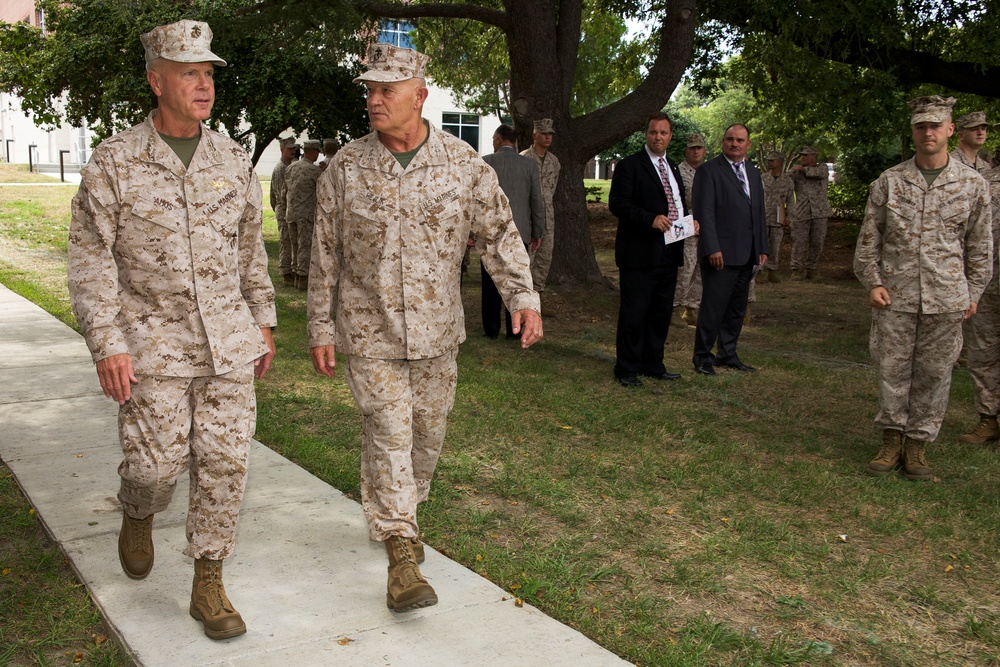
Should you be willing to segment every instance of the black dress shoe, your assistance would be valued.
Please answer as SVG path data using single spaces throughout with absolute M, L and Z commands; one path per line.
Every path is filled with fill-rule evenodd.
M 706 362 L 699 365 L 696 365 L 695 368 L 696 373 L 701 374 L 712 376 L 717 375 L 711 362 Z
M 654 374 L 643 373 L 640 375 L 662 381 L 670 381 L 679 379 L 681 374 L 664 371 L 665 372 Z
M 736 361 L 722 364 L 721 365 L 727 368 L 743 372 L 756 372 L 755 368 L 740 361 Z
M 628 387 L 638 387 L 642 386 L 642 383 L 637 376 L 632 375 L 632 376 L 617 377 L 618 382 L 623 386 Z

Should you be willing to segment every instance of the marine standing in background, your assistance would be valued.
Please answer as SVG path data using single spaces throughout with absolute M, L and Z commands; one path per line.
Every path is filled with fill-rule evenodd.
M 987 140 L 989 126 L 986 121 L 986 114 L 982 111 L 976 111 L 964 115 L 958 118 L 955 123 L 956 132 L 958 136 L 958 143 L 955 149 L 950 154 L 951 158 L 974 169 L 984 176 L 990 171 L 992 165 L 978 154 Z
M 148 82 L 159 102 L 145 122 L 101 142 L 82 171 L 80 188 L 73 200 L 68 252 L 68 279 L 72 306 L 96 365 L 103 393 L 119 403 L 119 433 L 124 458 L 118 469 L 123 518 L 117 553 L 127 577 L 144 580 L 153 566 L 152 518 L 168 507 L 180 475 L 190 473 L 185 554 L 196 560 L 189 612 L 213 640 L 245 634 L 247 626 L 228 598 L 222 582 L 223 560 L 232 556 L 256 414 L 254 377 L 263 378 L 275 354 L 271 331 L 276 323 L 274 297 L 262 235 L 262 191 L 248 154 L 239 144 L 205 126 L 215 100 L 214 67 L 227 64 L 211 51 L 212 31 L 205 22 L 183 20 L 142 34 Z M 137 604 L 147 604 L 148 590 L 136 594 Z
M 320 145 L 318 141 L 305 141 L 303 145 L 303 158 L 289 167 L 286 172 L 287 195 L 286 216 L 291 239 L 293 260 L 292 265 L 296 275 L 295 286 L 300 290 L 307 291 L 316 205 L 316 183 L 323 170 L 315 163 L 319 153 Z
M 787 209 L 793 201 L 794 185 L 790 175 L 783 171 L 784 155 L 776 150 L 767 154 L 766 163 L 769 170 L 761 176 L 765 195 L 765 211 L 768 229 L 768 245 L 770 253 L 764 267 L 765 275 L 770 282 L 780 282 L 777 272 L 779 265 L 780 248 L 783 240 L 784 230 L 787 225 Z
M 531 270 L 534 287 L 537 292 L 544 292 L 551 264 L 554 245 L 555 224 L 553 199 L 561 168 L 558 158 L 549 151 L 554 135 L 552 119 L 542 119 L 534 122 L 533 145 L 520 154 L 531 157 L 537 162 L 541 180 L 542 193 L 545 204 L 545 234 L 538 249 L 531 257 Z
M 279 141 L 281 156 L 272 173 L 269 196 L 270 204 L 275 214 L 279 232 L 279 271 L 283 278 L 284 285 L 295 286 L 295 276 L 294 269 L 291 263 L 292 259 L 291 243 L 286 220 L 286 208 L 287 186 L 285 175 L 288 166 L 296 160 L 298 151 L 300 147 L 292 136 Z
M 950 115 L 955 99 L 929 95 L 910 101 L 914 157 L 882 173 L 871 187 L 854 260 L 854 271 L 869 293 L 872 318 L 871 352 L 879 367 L 879 411 L 874 422 L 882 431 L 882 448 L 866 469 L 871 475 L 885 475 L 902 465 L 904 477 L 911 480 L 932 480 L 934 475 L 926 459 L 926 445 L 937 439 L 947 406 L 953 367 L 962 347 L 962 321 L 976 315 L 978 305 L 993 271 L 993 250 L 989 193 L 986 181 L 972 170 L 948 158 L 948 140 L 954 130 Z
M 471 232 L 484 263 L 512 315 L 513 334 L 521 334 L 521 348 L 528 348 L 543 335 L 538 294 L 532 290 L 528 257 L 495 173 L 466 142 L 432 126 L 420 116 L 428 91 L 425 80 L 426 55 L 386 44 L 373 44 L 368 48 L 367 71 L 354 81 L 365 83 L 366 105 L 373 132 L 343 147 L 319 180 L 318 215 L 308 302 L 308 324 L 312 362 L 317 373 L 332 378 L 335 367 L 335 348 L 346 356 L 345 377 L 363 418 L 361 469 L 361 498 L 371 540 L 383 543 L 389 559 L 386 604 L 396 612 L 437 604 L 437 594 L 417 567 L 424 557 L 417 519 L 417 505 L 427 499 L 455 397 L 458 347 L 466 333 L 460 286 L 460 264 Z
M 825 163 L 818 163 L 818 153 L 814 147 L 806 146 L 799 154 L 801 162 L 793 166 L 789 172 L 793 180 L 795 200 L 790 212 L 792 243 L 793 241 L 791 264 L 793 280 L 815 278 L 818 260 L 823 248 L 826 235 L 828 218 L 833 214 L 828 199 L 829 170 Z
M 678 270 L 677 284 L 673 302 L 675 314 L 681 308 L 680 319 L 687 325 L 693 327 L 697 321 L 697 312 L 701 298 L 701 276 L 698 264 L 698 234 L 684 239 L 684 263 Z M 703 162 L 707 151 L 703 135 L 696 133 L 686 136 L 685 159 L 678 167 L 683 182 L 685 195 L 684 207 L 688 212 L 692 210 L 692 194 L 695 171 Z

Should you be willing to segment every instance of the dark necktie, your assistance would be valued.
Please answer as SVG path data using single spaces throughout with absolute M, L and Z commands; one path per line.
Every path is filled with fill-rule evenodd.
M 733 167 L 737 177 L 740 182 L 744 194 L 749 200 L 750 196 L 748 183 L 743 171 L 743 161 L 733 163 Z
M 658 161 L 658 167 L 661 179 L 668 202 L 668 212 L 667 217 L 672 222 L 676 221 L 679 216 L 675 203 L 665 160 L 661 157 Z

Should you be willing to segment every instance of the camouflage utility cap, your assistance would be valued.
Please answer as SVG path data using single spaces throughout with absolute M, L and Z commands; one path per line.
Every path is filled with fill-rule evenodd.
M 798 155 L 818 155 L 819 153 L 814 147 L 810 146 L 806 146 L 801 150 L 799 151 Z
M 977 128 L 981 126 L 988 125 L 985 112 L 983 111 L 974 111 L 966 114 L 958 118 L 955 122 L 956 129 L 960 130 L 965 129 Z
M 706 146 L 704 138 L 702 134 L 694 133 L 687 136 L 686 141 L 686 148 L 696 147 L 700 147 L 704 148 Z
M 302 146 L 304 150 L 311 150 L 320 151 L 321 147 L 320 142 L 316 140 L 309 140 L 303 142 Z
M 554 134 L 553 123 L 552 119 L 541 119 L 534 122 L 534 126 L 533 127 L 534 131 L 543 134 Z
M 956 101 L 953 97 L 944 98 L 939 95 L 918 97 L 908 103 L 911 110 L 911 126 L 922 122 L 941 123 L 950 120 L 952 108 Z
M 212 29 L 204 21 L 182 20 L 171 24 L 157 27 L 141 36 L 140 40 L 145 50 L 145 59 L 147 67 L 158 58 L 181 63 L 194 63 L 209 62 L 217 66 L 224 67 L 228 63 L 210 50 L 213 37 Z
M 777 151 L 770 151 L 766 157 L 766 161 L 778 160 L 782 161 L 784 160 L 784 156 L 781 152 Z
M 293 148 L 298 149 L 302 147 L 296 142 L 295 137 L 286 137 L 288 138 L 283 138 L 279 141 L 281 148 Z
M 369 45 L 367 55 L 367 71 L 353 80 L 356 83 L 367 81 L 378 82 L 397 82 L 404 81 L 414 78 L 425 78 L 425 69 L 431 57 L 411 49 L 397 47 L 391 44 L 381 43 Z

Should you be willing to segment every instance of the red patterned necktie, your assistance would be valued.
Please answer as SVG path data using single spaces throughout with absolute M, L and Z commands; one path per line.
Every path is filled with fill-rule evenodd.
M 658 167 L 661 179 L 668 201 L 668 210 L 667 217 L 672 222 L 676 221 L 679 216 L 675 203 L 672 189 L 671 187 L 666 165 L 664 158 L 660 157 L 658 161 Z

